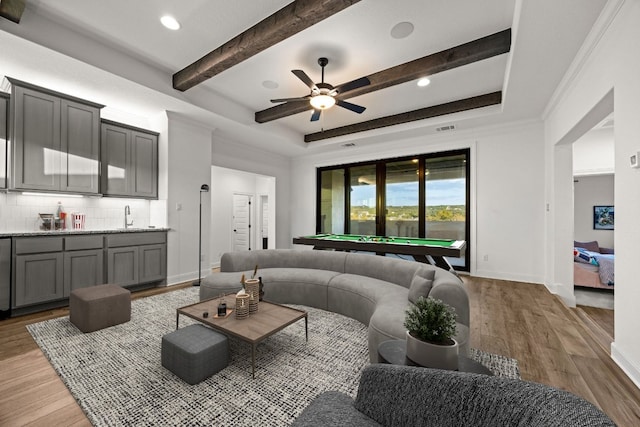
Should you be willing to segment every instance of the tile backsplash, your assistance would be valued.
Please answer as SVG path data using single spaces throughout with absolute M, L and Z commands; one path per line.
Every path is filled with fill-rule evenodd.
M 150 225 L 163 226 L 165 224 L 150 224 L 150 200 L 121 198 L 81 197 L 83 198 L 34 195 L 24 195 L 20 193 L 6 193 L 0 193 L 0 231 L 11 232 L 32 231 L 39 230 L 41 222 L 38 214 L 43 213 L 55 214 L 57 210 L 57 205 L 60 200 L 66 214 L 84 213 L 86 217 L 85 230 L 100 230 L 120 228 L 124 227 L 124 209 L 126 205 L 130 206 L 130 220 L 133 219 L 133 228 L 145 228 Z

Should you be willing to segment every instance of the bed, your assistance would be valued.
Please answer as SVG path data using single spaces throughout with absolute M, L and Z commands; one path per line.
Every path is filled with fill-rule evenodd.
M 584 287 L 613 290 L 615 281 L 614 276 L 614 250 L 610 248 L 600 248 L 597 241 L 585 242 L 574 241 L 574 285 Z

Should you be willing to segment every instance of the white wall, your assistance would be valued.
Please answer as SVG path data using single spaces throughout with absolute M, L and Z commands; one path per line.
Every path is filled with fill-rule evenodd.
M 575 140 L 589 129 L 582 129 L 583 125 L 592 126 L 596 123 L 584 123 L 591 118 L 596 122 L 612 111 L 601 111 L 596 118 L 592 111 L 600 109 L 603 102 L 611 98 L 615 117 L 615 179 L 614 190 L 616 209 L 616 227 L 614 233 L 616 246 L 615 339 L 612 349 L 612 357 L 640 387 L 640 342 L 637 338 L 637 325 L 640 321 L 640 312 L 637 308 L 640 297 L 640 288 L 637 284 L 637 258 L 640 229 L 638 222 L 640 215 L 640 169 L 629 168 L 629 156 L 640 149 L 640 78 L 640 56 L 629 54 L 637 51 L 637 42 L 640 38 L 640 2 L 627 0 L 609 2 L 601 21 L 596 24 L 601 31 L 594 39 L 593 48 L 585 53 L 584 58 L 550 111 L 546 121 L 546 139 L 548 153 L 554 153 L 558 143 Z M 571 237 L 559 235 L 557 227 L 551 227 L 550 240 L 559 242 L 557 249 L 549 248 L 551 258 L 557 263 L 563 263 L 562 254 L 572 246 Z M 553 181 L 548 188 L 554 192 L 563 192 L 572 185 L 563 181 Z M 569 277 L 554 277 L 550 279 L 564 286 L 573 288 Z M 547 157 L 547 164 L 550 169 L 556 168 L 552 163 L 567 163 L 553 155 Z M 557 211 L 554 219 L 574 216 L 570 209 Z
M 172 113 L 167 113 L 168 121 L 168 160 L 165 166 L 168 178 L 167 187 L 168 226 L 170 230 L 168 234 L 167 269 L 167 284 L 173 284 L 197 278 L 198 274 L 199 214 L 200 190 L 202 184 L 210 185 L 211 175 L 210 167 L 211 161 L 211 141 L 212 129 L 204 125 L 194 122 Z M 209 257 L 209 241 L 211 192 L 202 194 L 202 235 L 203 275 L 207 274 L 207 261 Z
M 296 158 L 292 166 L 292 189 L 291 208 L 296 214 L 291 216 L 291 231 L 293 235 L 306 235 L 315 233 L 315 192 L 317 167 L 383 158 L 388 158 L 471 147 L 471 235 L 469 240 L 472 255 L 471 264 L 471 273 L 479 276 L 539 283 L 544 281 L 543 245 L 544 217 L 544 152 L 543 127 L 541 122 L 535 122 L 469 132 L 457 131 L 446 136 L 432 136 L 395 141 L 391 143 L 345 149 L 342 153 L 329 155 L 321 154 Z
M 615 164 L 615 154 L 614 131 L 614 127 L 608 127 L 590 131 L 573 144 L 573 174 L 582 176 L 587 175 L 613 173 Z
M 593 206 L 614 205 L 614 175 L 603 175 L 601 176 L 583 176 L 574 178 L 574 240 L 584 242 L 596 240 L 601 247 L 614 248 L 614 230 L 593 230 Z
M 276 234 L 272 240 L 275 248 L 287 248 L 291 247 L 292 238 L 290 221 L 295 215 L 290 214 L 293 212 L 290 201 L 290 171 L 291 159 L 272 153 L 254 148 L 228 139 L 221 135 L 214 133 L 212 147 L 211 165 L 239 171 L 243 171 L 275 178 L 275 188 L 271 191 L 275 194 L 268 201 L 276 207 L 271 223 L 275 225 Z

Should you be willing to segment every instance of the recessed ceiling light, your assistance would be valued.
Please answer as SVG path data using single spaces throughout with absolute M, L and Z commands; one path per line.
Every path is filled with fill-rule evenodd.
M 422 78 L 417 81 L 417 85 L 420 87 L 424 87 L 429 85 L 430 84 L 430 80 L 429 79 L 425 77 L 426 78 Z
M 169 15 L 165 15 L 160 18 L 161 23 L 167 28 L 172 30 L 176 30 L 180 29 L 181 26 L 179 22 L 173 17 Z
M 278 83 L 274 81 L 268 80 L 266 80 L 262 82 L 262 86 L 268 89 L 275 89 L 279 87 Z
M 396 39 L 400 39 L 408 37 L 414 30 L 414 25 L 409 22 L 400 22 L 393 27 L 390 32 L 391 36 Z

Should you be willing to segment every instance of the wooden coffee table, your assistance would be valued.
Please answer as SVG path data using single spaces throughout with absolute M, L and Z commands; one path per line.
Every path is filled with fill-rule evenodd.
M 176 329 L 179 329 L 179 319 L 181 314 L 196 320 L 226 335 L 234 337 L 251 344 L 251 352 L 252 377 L 255 378 L 255 355 L 257 345 L 268 337 L 303 318 L 305 322 L 305 338 L 308 342 L 308 319 L 307 312 L 281 305 L 264 301 L 260 302 L 258 311 L 243 319 L 236 319 L 235 314 L 235 294 L 229 294 L 224 296 L 227 308 L 234 310 L 230 315 L 220 318 L 216 317 L 218 305 L 220 301 L 219 297 L 206 300 L 176 309 Z M 204 313 L 208 313 L 208 317 L 204 317 Z

